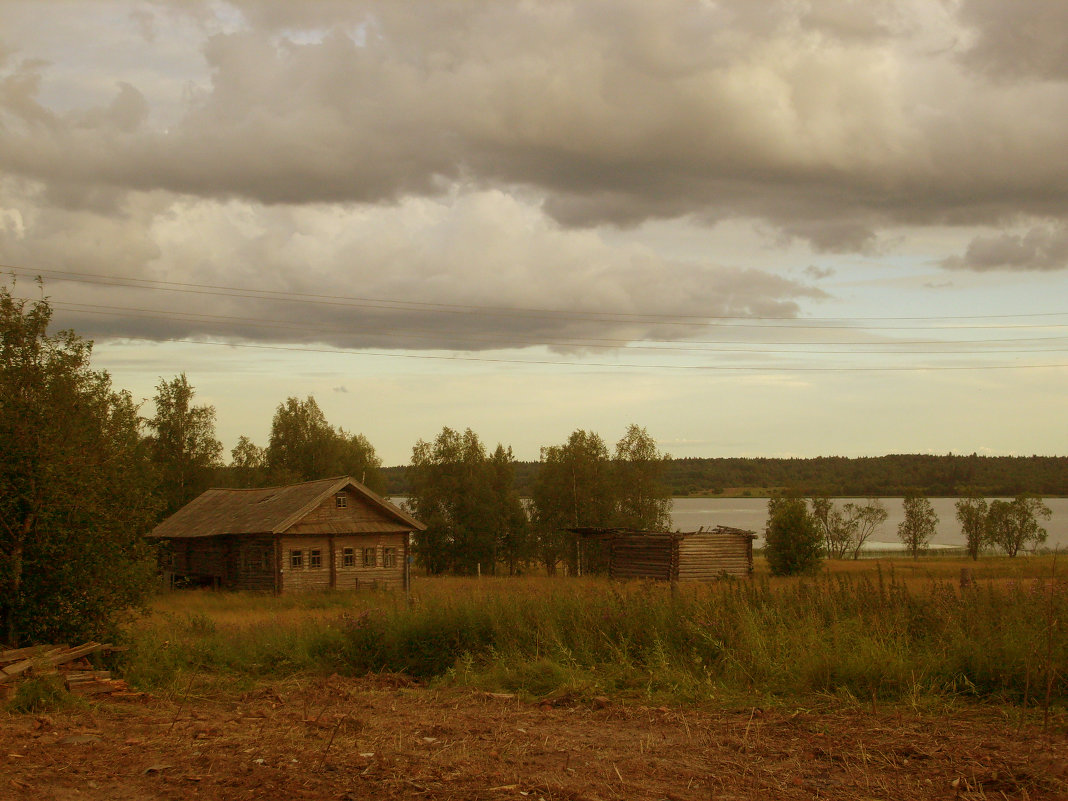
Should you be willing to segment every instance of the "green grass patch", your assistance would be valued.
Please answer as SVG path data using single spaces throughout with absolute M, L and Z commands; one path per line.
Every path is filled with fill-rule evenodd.
M 14 695 L 7 706 L 10 711 L 20 713 L 38 713 L 79 708 L 85 705 L 83 699 L 72 695 L 65 689 L 62 678 L 56 675 L 42 675 L 22 680 L 16 686 Z
M 1068 586 L 1063 579 L 991 580 L 963 589 L 952 583 L 871 571 L 864 573 L 829 573 L 813 579 L 782 581 L 728 581 L 708 586 L 619 583 L 590 579 L 425 579 L 415 582 L 412 604 L 391 593 L 341 593 L 280 598 L 222 593 L 177 593 L 162 599 L 155 614 L 132 627 L 125 675 L 139 687 L 169 687 L 191 669 L 247 677 L 276 677 L 302 672 L 400 672 L 422 679 L 540 697 L 563 693 L 583 696 L 608 695 L 678 702 L 703 701 L 741 694 L 780 698 L 829 694 L 866 700 L 966 698 L 1030 705 L 1063 704 L 1068 698 Z

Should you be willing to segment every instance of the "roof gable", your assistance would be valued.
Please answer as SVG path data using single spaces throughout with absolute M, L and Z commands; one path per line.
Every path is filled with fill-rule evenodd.
M 345 476 L 280 487 L 252 489 L 209 489 L 158 525 L 148 536 L 156 538 L 181 538 L 252 534 L 280 534 L 291 528 L 329 497 L 347 489 L 362 496 L 386 517 L 396 520 L 400 528 L 424 531 L 425 525 L 350 477 Z

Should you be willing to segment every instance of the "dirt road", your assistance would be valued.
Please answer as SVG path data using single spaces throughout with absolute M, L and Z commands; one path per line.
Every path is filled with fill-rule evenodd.
M 166 699 L 102 703 L 85 712 L 0 716 L 0 798 L 33 801 L 141 801 L 145 799 L 545 799 L 764 799 L 773 798 L 880 799 L 976 798 L 1068 799 L 1068 734 L 1063 723 L 1048 737 L 1037 725 L 1010 721 L 991 708 L 935 717 L 895 710 L 666 709 L 612 702 L 532 704 L 494 695 L 406 686 L 403 680 L 334 678 L 265 686 L 253 692 Z

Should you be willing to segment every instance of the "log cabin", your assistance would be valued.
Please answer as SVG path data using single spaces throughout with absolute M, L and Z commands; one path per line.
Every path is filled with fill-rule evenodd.
M 270 591 L 276 593 L 321 589 L 408 588 L 410 575 L 409 558 L 412 532 L 425 530 L 424 524 L 348 476 L 272 488 L 207 490 L 157 526 L 148 536 L 167 543 L 162 566 L 172 585 L 176 579 L 189 583 L 229 589 Z
M 718 526 L 707 531 L 685 532 L 664 532 L 598 528 L 574 528 L 569 530 L 578 536 L 578 562 L 579 574 L 601 573 L 617 579 L 646 578 L 676 582 L 695 581 L 712 581 L 727 576 L 749 577 L 753 572 L 753 544 L 756 534 L 750 531 L 724 526 Z

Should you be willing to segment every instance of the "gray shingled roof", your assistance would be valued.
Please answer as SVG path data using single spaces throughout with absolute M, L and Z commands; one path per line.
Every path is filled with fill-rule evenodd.
M 207 490 L 154 528 L 147 536 L 157 538 L 183 538 L 206 537 L 230 534 L 280 534 L 298 522 L 325 499 L 347 487 L 354 489 L 382 511 L 384 515 L 397 520 L 396 531 L 425 530 L 425 525 L 351 478 L 345 476 L 280 487 L 249 489 L 216 488 Z M 368 530 L 383 531 L 383 523 L 369 523 Z

